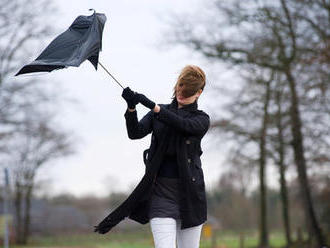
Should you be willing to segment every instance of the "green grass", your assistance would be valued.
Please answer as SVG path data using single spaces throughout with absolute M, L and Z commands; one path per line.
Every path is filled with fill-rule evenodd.
M 221 232 L 223 231 L 218 231 L 217 236 L 217 245 L 220 245 L 225 246 L 229 248 L 239 248 L 240 246 L 240 240 L 239 233 L 231 232 L 227 231 Z M 274 248 L 279 248 L 284 246 L 285 244 L 285 239 L 284 235 L 280 232 L 275 232 L 270 234 L 270 246 Z M 258 237 L 258 233 L 256 232 L 251 232 L 251 231 L 245 233 L 244 243 L 244 247 L 249 248 L 257 247 L 259 238 Z M 206 248 L 211 247 L 211 242 L 208 240 L 202 239 L 202 244 L 201 248 Z
M 78 234 L 54 235 L 46 237 L 35 237 L 31 238 L 28 246 L 10 246 L 14 248 L 32 248 L 43 247 L 70 248 L 68 247 L 77 248 L 150 248 L 154 248 L 151 231 L 146 228 L 140 228 L 139 230 L 122 232 L 114 231 L 104 235 L 94 233 L 82 234 Z M 217 231 L 217 246 L 232 248 L 239 248 L 239 233 Z M 284 235 L 279 232 L 275 232 L 270 235 L 270 243 L 272 248 L 279 248 L 285 245 Z M 256 232 L 248 232 L 245 236 L 245 248 L 252 248 L 257 246 L 258 242 L 258 236 Z M 200 248 L 211 248 L 211 240 L 207 239 L 202 236 Z
M 140 230 L 121 232 L 114 231 L 104 235 L 99 234 L 95 233 L 79 234 L 67 234 L 47 236 L 37 237 L 32 237 L 29 242 L 28 246 L 10 246 L 16 248 L 23 248 L 27 247 L 31 248 L 38 247 L 66 247 L 97 248 L 124 248 L 128 247 L 135 248 L 139 248 L 143 247 L 146 248 L 153 247 L 152 237 L 150 231 L 145 229 L 140 229 Z

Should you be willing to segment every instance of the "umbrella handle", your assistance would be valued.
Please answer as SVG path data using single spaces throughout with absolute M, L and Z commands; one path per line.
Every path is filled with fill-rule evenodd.
M 119 82 L 106 68 L 98 61 L 98 63 L 107 73 L 108 74 L 114 79 L 116 83 L 122 87 L 123 90 L 124 88 Z

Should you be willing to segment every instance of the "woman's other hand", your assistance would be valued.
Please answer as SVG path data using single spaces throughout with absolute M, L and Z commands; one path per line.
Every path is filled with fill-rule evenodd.
M 138 98 L 139 103 L 140 103 L 146 107 L 152 110 L 154 109 L 156 105 L 155 102 L 154 102 L 145 96 L 145 95 L 138 93 L 137 92 Z

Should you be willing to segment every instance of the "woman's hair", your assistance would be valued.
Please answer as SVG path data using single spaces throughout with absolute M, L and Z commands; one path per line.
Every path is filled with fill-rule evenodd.
M 176 95 L 176 90 L 177 86 L 179 87 L 183 87 L 182 90 L 182 95 L 185 97 L 189 97 L 195 94 L 199 89 L 203 90 L 206 82 L 206 76 L 203 70 L 199 67 L 195 65 L 186 65 L 182 70 L 173 89 L 173 94 L 172 98 L 174 99 Z

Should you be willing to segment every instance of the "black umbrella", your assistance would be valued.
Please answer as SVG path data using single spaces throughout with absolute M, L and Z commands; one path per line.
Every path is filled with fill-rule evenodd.
M 79 67 L 81 63 L 87 59 L 92 63 L 96 70 L 99 63 L 105 71 L 123 88 L 123 87 L 109 72 L 99 61 L 99 53 L 102 48 L 102 36 L 104 25 L 106 21 L 106 15 L 94 12 L 91 16 L 85 16 L 81 15 L 77 17 L 68 29 L 55 38 L 35 60 L 29 64 L 25 65 L 15 76 L 22 74 L 37 72 L 50 72 L 57 69 L 62 69 L 71 66 Z

